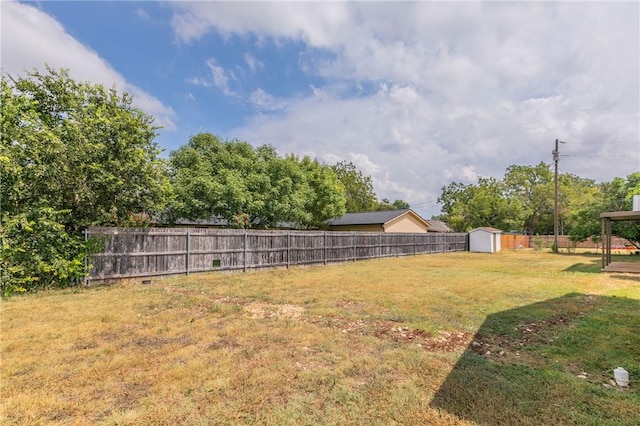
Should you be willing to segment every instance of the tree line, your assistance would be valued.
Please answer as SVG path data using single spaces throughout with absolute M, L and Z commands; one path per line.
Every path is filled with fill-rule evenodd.
M 85 276 L 85 255 L 98 249 L 97 242 L 84 240 L 83 230 L 90 226 L 148 226 L 159 221 L 170 224 L 180 219 L 224 218 L 230 226 L 270 228 L 287 221 L 301 228 L 321 227 L 328 219 L 352 212 L 410 208 L 404 200 L 378 200 L 370 177 L 362 173 L 353 163 L 344 161 L 331 165 L 293 154 L 279 155 L 272 145 L 257 146 L 238 140 L 225 140 L 208 133 L 197 134 L 164 159 L 155 140 L 157 133 L 153 118 L 133 106 L 131 95 L 70 78 L 69 71 L 46 68 L 45 72 L 34 71 L 19 79 L 3 74 L 0 85 L 0 230 L 2 234 L 0 284 L 3 295 L 49 287 L 64 287 L 78 282 Z M 480 226 L 492 226 L 505 230 L 523 230 L 530 234 L 547 234 L 553 232 L 553 177 L 548 164 L 533 166 L 510 165 L 503 179 L 482 178 L 475 184 L 452 183 L 441 189 L 442 219 L 459 232 Z M 567 173 L 560 175 L 560 216 L 563 230 L 577 240 L 596 238 L 600 232 L 599 212 L 630 209 L 631 195 L 640 193 L 640 172 L 602 184 Z M 615 223 L 614 233 L 638 244 L 640 239 L 638 224 Z
M 443 187 L 438 201 L 441 205 L 442 214 L 439 218 L 447 222 L 453 229 L 463 232 L 482 226 L 489 226 L 506 231 L 513 230 L 531 235 L 546 235 L 554 233 L 554 210 L 555 180 L 549 164 L 542 162 L 534 166 L 513 165 L 507 168 L 503 179 L 481 178 L 474 184 L 464 184 L 455 182 Z M 635 172 L 625 178 L 617 177 L 610 182 L 599 183 L 568 173 L 558 174 L 558 212 L 560 233 L 567 235 L 574 241 L 600 240 L 601 230 L 600 212 L 632 210 L 632 197 L 640 194 L 640 172 Z M 613 234 L 626 239 L 640 249 L 640 225 L 633 222 L 613 222 L 612 227 Z
M 159 221 L 170 224 L 179 219 L 225 218 L 229 226 L 270 228 L 287 221 L 301 228 L 321 227 L 326 220 L 348 212 L 408 208 L 405 201 L 378 200 L 369 176 L 364 175 L 350 161 L 327 165 L 313 159 L 289 154 L 282 156 L 269 144 L 255 147 L 241 140 L 223 140 L 212 134 L 198 134 L 164 159 L 155 140 L 157 133 L 153 117 L 134 107 L 131 95 L 98 85 L 72 80 L 68 70 L 57 70 L 47 67 L 45 73 L 35 70 L 20 78 L 2 74 L 0 86 L 1 149 L 0 154 L 0 223 L 2 235 L 0 283 L 3 295 L 40 288 L 72 285 L 85 275 L 84 255 L 96 249 L 96 241 L 84 241 L 83 230 L 90 226 L 146 226 Z

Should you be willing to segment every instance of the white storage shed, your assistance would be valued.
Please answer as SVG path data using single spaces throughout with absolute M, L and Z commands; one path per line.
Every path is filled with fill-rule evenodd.
M 469 231 L 469 252 L 483 252 L 490 253 L 499 252 L 501 249 L 501 237 L 502 231 L 491 227 L 480 227 Z

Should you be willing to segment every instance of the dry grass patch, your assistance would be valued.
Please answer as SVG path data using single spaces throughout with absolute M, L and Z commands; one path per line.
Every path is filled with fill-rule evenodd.
M 210 274 L 159 280 L 148 286 L 133 281 L 109 287 L 40 293 L 12 298 L 2 302 L 2 424 L 393 424 L 552 423 L 632 424 L 630 415 L 640 412 L 640 395 L 634 383 L 626 392 L 604 387 L 609 368 L 625 365 L 636 378 L 640 373 L 633 364 L 633 348 L 640 344 L 630 331 L 639 319 L 640 282 L 633 277 L 614 277 L 584 271 L 598 259 L 581 255 L 561 256 L 530 252 L 507 252 L 496 255 L 458 253 L 242 274 Z M 608 405 L 623 414 L 605 414 Z M 469 407 L 485 414 L 478 417 Z M 576 378 L 583 371 L 588 379 Z M 557 408 L 550 401 L 563 401 Z

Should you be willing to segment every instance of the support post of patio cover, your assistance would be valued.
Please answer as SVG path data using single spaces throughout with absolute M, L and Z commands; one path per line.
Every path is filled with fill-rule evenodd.
M 605 228 L 606 228 L 605 222 L 606 220 L 605 218 L 601 218 L 601 233 L 602 253 L 602 269 L 604 270 L 607 266 L 605 258 L 605 250 L 606 232 Z
M 611 264 L 612 258 L 612 221 L 608 218 L 606 222 L 607 244 L 607 265 Z

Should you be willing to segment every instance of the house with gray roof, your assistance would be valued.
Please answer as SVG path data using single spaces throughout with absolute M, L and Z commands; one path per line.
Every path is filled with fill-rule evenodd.
M 400 210 L 395 210 L 355 213 L 348 213 L 340 217 L 334 218 L 327 222 L 328 230 L 333 231 L 369 232 L 416 233 L 437 232 L 439 231 L 432 230 L 428 222 L 411 209 L 404 209 Z

